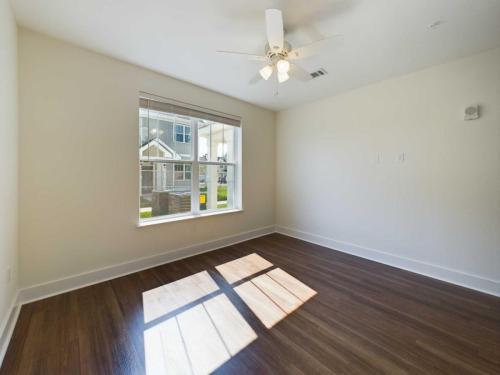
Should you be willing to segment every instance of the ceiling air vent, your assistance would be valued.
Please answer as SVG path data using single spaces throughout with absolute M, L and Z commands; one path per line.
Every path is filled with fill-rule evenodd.
M 328 74 L 326 70 L 324 68 L 320 68 L 320 69 L 311 73 L 310 74 L 313 79 L 316 78 L 323 76 L 327 74 Z

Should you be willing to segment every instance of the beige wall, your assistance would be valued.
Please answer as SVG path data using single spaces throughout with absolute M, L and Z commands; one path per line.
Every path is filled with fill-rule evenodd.
M 17 32 L 14 18 L 8 0 L 0 0 L 0 339 L 8 312 L 14 297 L 17 285 L 17 225 L 18 219 L 17 210 L 17 179 L 18 174 L 17 151 L 17 135 L 18 131 L 17 124 Z M 9 267 L 12 280 L 8 281 Z
M 394 256 L 426 263 L 495 281 L 500 283 L 500 48 L 488 52 L 368 86 L 357 90 L 281 112 L 277 115 L 277 225 L 319 236 L 326 241 L 333 240 L 353 248 L 367 248 Z M 474 103 L 482 106 L 482 119 L 468 122 L 463 121 L 463 110 Z M 400 153 L 405 153 L 405 162 L 398 161 Z
M 231 235 L 274 224 L 384 254 L 436 266 L 498 283 L 500 264 L 500 49 L 495 50 L 376 84 L 279 113 L 276 122 L 273 113 L 228 97 L 25 30 L 19 29 L 20 177 L 20 286 L 25 287 Z M 244 212 L 143 228 L 136 228 L 138 206 L 137 99 L 140 90 L 243 116 Z M 472 104 L 482 105 L 482 117 L 479 121 L 463 122 L 463 109 Z
M 106 57 L 21 28 L 19 34 L 20 177 L 20 270 L 22 287 L 44 282 L 119 263 L 274 224 L 275 190 L 275 142 L 274 113 L 216 93 L 125 63 Z M 244 212 L 140 228 L 136 227 L 139 206 L 138 135 L 138 96 L 140 90 L 242 116 L 243 122 L 243 196 Z

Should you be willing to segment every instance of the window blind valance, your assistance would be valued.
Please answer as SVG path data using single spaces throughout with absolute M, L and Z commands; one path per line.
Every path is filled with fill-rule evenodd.
M 237 127 L 241 127 L 241 119 L 240 117 L 209 109 L 169 99 L 154 99 L 149 96 L 141 95 L 139 102 L 141 108 L 176 114 L 183 116 L 188 116 L 210 121 L 221 123 Z

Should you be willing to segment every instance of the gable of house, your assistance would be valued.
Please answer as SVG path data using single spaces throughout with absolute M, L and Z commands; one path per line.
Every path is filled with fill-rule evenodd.
M 167 159 L 180 160 L 181 156 L 177 153 L 169 146 L 159 139 L 157 138 L 148 142 L 141 146 L 139 151 L 141 160 Z

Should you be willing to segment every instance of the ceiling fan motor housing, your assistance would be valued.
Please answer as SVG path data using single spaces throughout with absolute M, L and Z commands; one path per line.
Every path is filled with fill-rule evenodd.
M 266 43 L 265 50 L 265 54 L 269 61 L 274 64 L 275 63 L 279 60 L 287 58 L 289 53 L 292 49 L 292 47 L 290 43 L 286 41 L 284 41 L 282 50 L 277 51 L 270 48 L 269 43 Z

